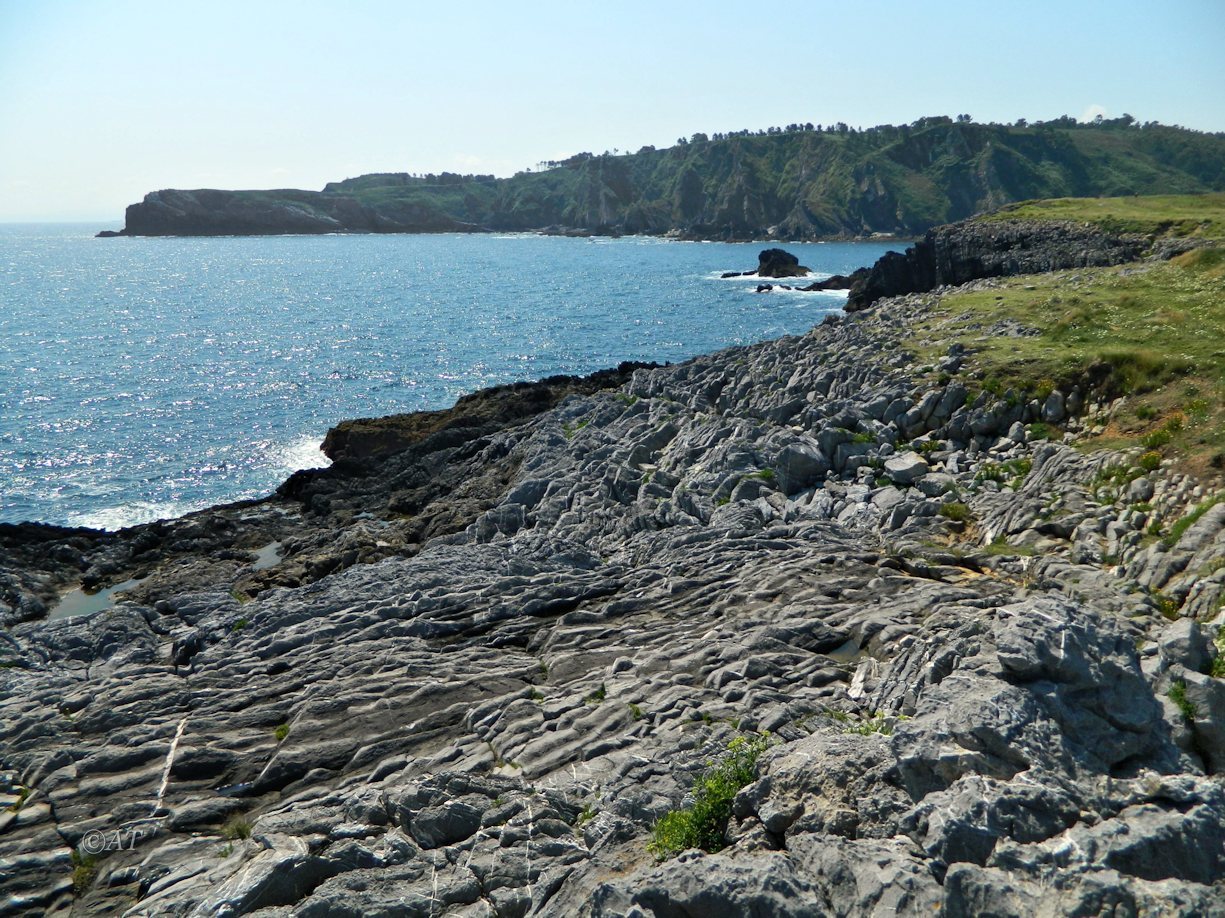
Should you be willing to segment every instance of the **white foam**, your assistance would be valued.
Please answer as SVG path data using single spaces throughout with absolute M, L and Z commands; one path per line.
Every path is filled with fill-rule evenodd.
M 165 502 L 138 501 L 123 506 L 113 507 L 71 515 L 68 519 L 68 525 L 113 531 L 127 527 L 158 520 L 175 518 L 200 508 L 183 502 L 170 501 Z
M 272 446 L 270 452 L 272 464 L 289 472 L 311 469 L 326 468 L 331 464 L 331 460 L 321 451 L 320 441 L 312 436 L 303 436 L 287 443 Z

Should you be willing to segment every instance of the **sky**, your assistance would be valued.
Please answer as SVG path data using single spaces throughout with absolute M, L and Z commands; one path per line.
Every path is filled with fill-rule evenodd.
M 982 122 L 1124 114 L 1209 131 L 1225 131 L 1225 0 L 1068 0 L 999 4 L 953 0 L 872 0 L 762 5 L 705 0 L 518 2 L 197 0 L 0 0 L 0 222 L 81 220 L 119 229 L 125 206 L 161 188 L 322 188 L 326 182 L 375 171 L 512 173 L 576 153 L 671 145 L 679 136 L 806 122 L 868 126 L 965 113 Z

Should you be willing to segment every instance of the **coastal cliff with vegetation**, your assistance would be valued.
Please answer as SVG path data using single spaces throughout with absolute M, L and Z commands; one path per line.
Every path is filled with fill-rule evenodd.
M 422 915 L 1225 915 L 1225 252 L 1220 198 L 1040 202 L 934 232 L 957 243 L 911 249 L 913 290 L 876 298 L 801 335 L 722 351 L 672 366 L 637 366 L 474 393 L 448 411 L 345 422 L 327 436 L 332 467 L 295 474 L 273 497 L 113 533 L 0 525 L 0 899 L 11 914 Z M 115 606 L 89 618 L 55 619 L 55 596 L 72 586 L 122 584 Z M 925 251 L 957 253 L 928 277 Z M 981 276 L 940 275 L 952 263 Z
M 123 235 L 210 235 L 282 233 L 528 231 L 670 235 L 703 239 L 808 239 L 881 233 L 909 236 L 1013 202 L 1041 198 L 1225 191 L 1225 137 L 1152 123 L 1140 124 L 1129 116 L 1087 124 L 1065 117 L 1042 123 L 978 124 L 965 116 L 924 118 L 908 125 L 854 129 L 844 125 L 795 124 L 763 131 L 693 136 L 665 149 L 646 147 L 634 152 L 583 153 L 502 179 L 482 175 L 386 173 L 366 175 L 328 184 L 322 191 L 161 190 L 128 207 Z

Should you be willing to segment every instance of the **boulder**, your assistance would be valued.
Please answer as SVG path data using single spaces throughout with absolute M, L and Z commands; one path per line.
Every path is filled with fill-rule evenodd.
M 781 249 L 771 248 L 760 252 L 757 274 L 762 277 L 782 278 L 789 277 L 803 277 L 811 273 L 809 268 L 800 265 L 797 257 Z
M 884 467 L 885 475 L 896 484 L 903 486 L 913 484 L 928 473 L 930 468 L 925 459 L 917 453 L 912 451 L 908 451 L 885 459 Z

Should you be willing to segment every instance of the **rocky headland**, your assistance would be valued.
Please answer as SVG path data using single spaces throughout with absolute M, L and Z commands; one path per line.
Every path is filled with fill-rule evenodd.
M 31 525 L 0 527 L 6 629 L 0 633 L 0 892 L 6 913 L 173 915 L 909 915 L 1225 915 L 1225 663 L 1215 641 L 1225 620 L 1225 509 L 1218 481 L 1143 446 L 1093 450 L 1129 414 L 1129 397 L 1100 372 L 1067 376 L 1033 391 L 994 385 L 985 370 L 989 341 L 1027 342 L 1040 331 L 1009 319 L 949 343 L 963 297 L 1005 297 L 1005 280 L 934 275 L 935 288 L 877 299 L 869 309 L 829 317 L 807 334 L 724 351 L 668 367 L 639 366 L 479 393 L 442 412 L 345 423 L 328 435 L 329 469 L 295 474 L 274 497 L 112 534 Z M 63 588 L 137 580 L 110 610 L 89 617 L 41 620 Z M 1030 270 L 1049 255 L 965 241 L 952 260 Z M 661 827 L 700 828 L 698 845 L 674 841 Z M 1087 290 L 1086 275 L 1058 275 L 1061 288 Z
M 1067 196 L 1122 196 L 1225 191 L 1219 163 L 1225 155 L 1225 137 L 1123 118 L 1086 126 L 1066 117 L 1045 123 L 977 124 L 966 118 L 926 117 L 907 125 L 881 125 L 863 130 L 837 125 L 792 124 L 782 128 L 693 136 L 667 148 L 644 147 L 634 153 L 581 153 L 503 178 L 486 175 L 375 173 L 329 183 L 321 190 L 160 190 L 127 208 L 124 228 L 99 235 L 230 235 L 278 233 L 530 231 L 572 236 L 638 234 L 738 241 L 917 236 L 934 227 L 1018 201 Z

